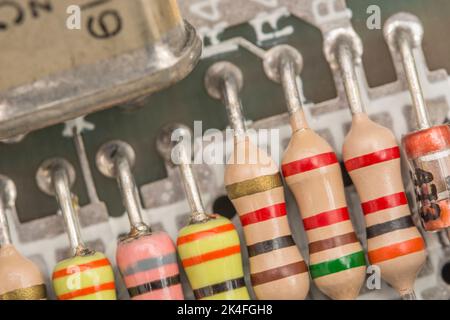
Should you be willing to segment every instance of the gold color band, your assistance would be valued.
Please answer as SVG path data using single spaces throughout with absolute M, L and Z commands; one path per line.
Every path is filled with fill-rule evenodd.
M 253 179 L 240 182 L 236 183 L 226 186 L 226 188 L 228 195 L 231 200 L 263 192 L 283 186 L 282 185 L 282 181 L 280 173 L 275 173 L 277 174 L 271 175 L 258 177 Z
M 41 285 L 36 285 L 31 287 L 18 289 L 13 291 L 8 292 L 1 295 L 0 296 L 0 300 L 42 300 L 47 298 L 46 292 L 46 288 L 44 284 L 39 284 Z

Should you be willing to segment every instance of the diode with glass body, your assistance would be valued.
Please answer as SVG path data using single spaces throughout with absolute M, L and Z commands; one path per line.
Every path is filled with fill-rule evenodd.
M 447 229 L 450 225 L 450 128 L 448 124 L 432 126 L 429 116 L 417 69 L 413 50 L 421 46 L 423 35 L 423 28 L 419 20 L 411 14 L 399 13 L 389 18 L 384 27 L 384 34 L 393 55 L 398 55 L 402 63 L 403 69 L 411 96 L 417 123 L 417 131 L 406 134 L 401 141 L 408 159 L 411 176 L 414 182 L 419 211 L 423 227 L 427 231 L 437 231 Z

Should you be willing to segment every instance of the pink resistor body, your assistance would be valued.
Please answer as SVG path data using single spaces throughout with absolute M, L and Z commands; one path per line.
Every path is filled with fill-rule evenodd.
M 131 298 L 134 300 L 183 300 L 184 298 L 180 280 L 175 247 L 170 237 L 165 232 L 157 232 L 136 239 L 123 241 L 118 244 L 116 257 L 117 263 Z
M 131 300 L 180 300 L 184 299 L 177 262 L 177 258 L 175 246 L 168 234 L 163 232 L 153 232 L 149 226 L 144 222 L 142 215 L 142 205 L 139 198 L 138 189 L 131 170 L 135 160 L 135 154 L 133 148 L 125 142 L 116 140 L 105 144 L 99 149 L 96 159 L 98 168 L 105 176 L 116 178 L 122 198 L 123 203 L 129 218 L 131 229 L 127 235 L 119 240 L 116 252 L 116 262 L 129 293 Z

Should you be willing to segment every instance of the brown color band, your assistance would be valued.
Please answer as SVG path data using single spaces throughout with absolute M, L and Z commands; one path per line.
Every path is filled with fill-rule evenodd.
M 349 244 L 358 242 L 358 238 L 354 232 L 349 233 L 330 238 L 309 243 L 309 253 L 311 254 L 330 249 Z
M 282 279 L 291 276 L 306 272 L 308 271 L 307 264 L 303 261 L 298 262 L 279 267 L 271 269 L 261 272 L 251 274 L 251 281 L 253 286 L 261 285 L 270 282 Z
M 250 180 L 247 180 L 226 186 L 226 188 L 228 195 L 231 200 L 263 192 L 283 186 L 280 173 L 276 173 L 276 174 L 258 177 Z
M 40 300 L 45 299 L 47 298 L 46 293 L 46 288 L 44 284 L 39 284 L 41 285 L 36 285 L 31 287 L 18 289 L 0 295 L 0 300 Z

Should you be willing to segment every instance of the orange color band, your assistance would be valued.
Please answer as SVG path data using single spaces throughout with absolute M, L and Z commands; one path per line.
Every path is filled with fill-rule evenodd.
M 52 279 L 55 279 L 71 275 L 76 273 L 80 273 L 84 271 L 102 267 L 106 266 L 110 266 L 108 259 L 103 259 L 97 260 L 83 264 L 70 266 L 71 267 L 60 270 L 53 273 Z
M 194 233 L 184 236 L 178 238 L 177 243 L 178 246 L 186 243 L 201 239 L 203 238 L 212 236 L 216 234 L 231 231 L 235 229 L 234 225 L 230 223 L 231 224 L 227 224 L 223 225 L 210 229 Z
M 183 265 L 185 268 L 209 261 L 229 256 L 240 253 L 240 246 L 238 245 L 210 252 L 207 253 L 202 255 L 196 256 L 182 260 Z
M 60 300 L 67 300 L 96 293 L 102 291 L 115 290 L 115 286 L 114 282 L 108 282 L 110 283 L 105 283 L 103 284 L 90 287 L 74 291 L 58 296 L 59 301 Z
M 370 251 L 368 253 L 369 259 L 371 264 L 379 263 L 388 260 L 423 250 L 425 247 L 423 239 L 420 237 L 391 245 Z

